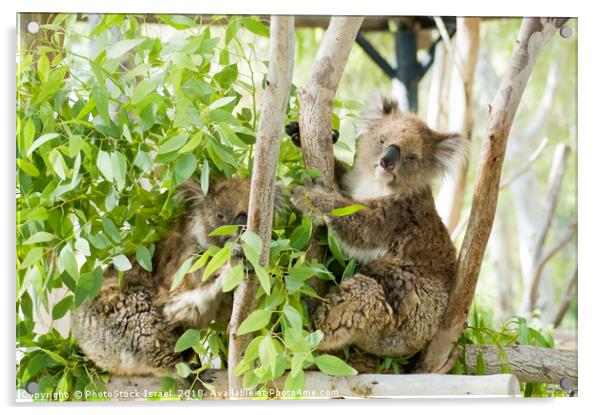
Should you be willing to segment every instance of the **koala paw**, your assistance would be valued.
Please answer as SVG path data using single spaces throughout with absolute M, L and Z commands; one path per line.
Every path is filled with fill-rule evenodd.
M 230 248 L 231 258 L 232 260 L 242 264 L 246 271 L 253 271 L 253 265 L 248 261 L 244 255 L 244 252 L 241 244 L 235 244 Z

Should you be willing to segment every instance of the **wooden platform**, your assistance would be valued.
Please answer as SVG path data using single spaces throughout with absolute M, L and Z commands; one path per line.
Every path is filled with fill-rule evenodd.
M 522 396 L 518 380 L 514 375 L 504 374 L 480 376 L 440 375 L 431 374 L 389 375 L 368 374 L 345 377 L 331 377 L 320 372 L 308 371 L 306 375 L 306 386 L 302 396 L 308 399 L 396 398 L 429 397 L 515 397 Z M 125 401 L 130 400 L 145 400 L 159 390 L 160 379 L 139 377 L 133 378 L 113 377 L 106 388 L 112 399 Z M 207 389 L 190 391 L 183 388 L 177 392 L 160 396 L 164 399 L 193 399 L 193 394 L 198 398 L 216 400 L 229 399 L 227 377 L 227 372 L 223 370 L 205 371 L 204 376 L 211 391 Z M 268 392 L 269 396 L 262 397 L 276 399 L 287 399 L 292 397 L 281 390 L 285 380 L 280 378 Z M 247 399 L 254 397 L 247 395 Z

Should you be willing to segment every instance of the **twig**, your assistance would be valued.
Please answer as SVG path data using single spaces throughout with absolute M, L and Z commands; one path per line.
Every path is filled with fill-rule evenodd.
M 535 243 L 534 248 L 535 258 L 540 258 L 542 254 L 544 243 L 549 231 L 551 224 L 559 198 L 562 182 L 566 169 L 566 165 L 570 149 L 564 144 L 558 144 L 556 147 L 549 175 L 545 203 L 544 201 L 543 218 L 541 226 L 534 239 Z
M 464 82 L 466 82 L 466 74 L 463 63 L 460 57 L 457 53 L 451 42 L 451 39 L 443 21 L 440 16 L 435 16 L 434 19 L 437 28 L 439 32 L 444 45 L 448 53 L 452 58 L 453 63 L 455 64 Z
M 565 288 L 563 297 L 561 305 L 553 321 L 554 328 L 557 328 L 562 322 L 566 313 L 568 310 L 571 303 L 574 298 L 571 294 L 577 283 L 578 277 L 578 268 L 576 265 L 571 276 Z
M 529 292 L 530 292 L 530 307 L 533 311 L 537 299 L 538 289 L 543 270 L 548 261 L 568 243 L 572 240 L 573 235 L 576 229 L 577 225 L 576 223 L 571 223 L 562 238 L 558 240 L 556 244 L 545 253 L 539 260 L 536 266 Z
M 526 162 L 524 166 L 523 166 L 515 172 L 509 175 L 509 177 L 504 180 L 500 186 L 500 190 L 507 188 L 510 184 L 526 172 L 531 166 L 539 157 L 542 153 L 548 143 L 548 138 L 544 137 L 538 146 L 535 150 L 529 157 Z

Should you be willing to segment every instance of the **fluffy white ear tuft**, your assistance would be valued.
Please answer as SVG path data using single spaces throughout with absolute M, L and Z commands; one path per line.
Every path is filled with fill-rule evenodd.
M 358 134 L 362 135 L 369 131 L 381 123 L 386 116 L 400 112 L 398 101 L 384 95 L 380 95 L 377 99 L 373 100 L 372 104 L 367 107 L 358 118 L 357 125 Z
M 185 202 L 192 204 L 201 202 L 206 198 L 199 183 L 191 179 L 189 179 L 180 185 L 177 190 L 177 197 L 178 197 Z
M 467 161 L 469 156 L 470 142 L 467 138 L 459 134 L 438 134 L 435 145 L 434 158 L 435 167 L 439 174 L 443 176 L 454 176 L 457 172 Z

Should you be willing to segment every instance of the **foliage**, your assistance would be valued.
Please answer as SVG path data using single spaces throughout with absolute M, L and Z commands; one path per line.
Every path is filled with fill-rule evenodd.
M 250 176 L 258 113 L 255 100 L 259 87 L 254 68 L 265 74 L 266 65 L 255 58 L 255 38 L 269 36 L 269 29 L 254 17 L 232 17 L 220 35 L 214 27 L 180 16 L 156 16 L 175 30 L 168 42 L 149 33 L 144 16 L 106 15 L 90 26 L 76 21 L 75 15 L 57 15 L 28 47 L 20 51 L 18 68 L 17 203 L 17 348 L 24 353 L 19 366 L 18 387 L 22 388 L 30 381 L 42 382 L 46 391 L 71 392 L 99 386 L 108 378 L 81 355 L 71 337 L 63 339 L 56 329 L 33 328 L 41 313 L 49 313 L 53 324 L 87 299 L 94 299 L 102 287 L 103 270 L 111 264 L 123 275 L 135 261 L 150 271 L 155 244 L 181 210 L 174 189 L 192 176 L 207 192 L 210 177 Z M 264 268 L 257 263 L 262 244 L 257 236 L 247 231 L 240 236 L 244 252 L 261 283 L 259 307 L 241 326 L 241 331 L 257 334 L 238 370 L 248 386 L 259 386 L 291 369 L 286 385 L 294 391 L 304 386 L 303 370 L 314 364 L 328 374 L 343 375 L 355 372 L 335 356 L 319 356 L 314 352 L 322 333 L 311 331 L 301 295 L 317 296 L 306 282 L 312 277 L 336 280 L 331 268 L 340 275 L 348 267 L 339 249 L 322 264 L 306 260 L 305 251 L 312 229 L 311 222 L 292 213 L 276 218 L 270 263 Z M 200 368 L 193 370 L 183 364 L 177 367 L 179 375 L 195 375 L 210 367 L 215 358 L 226 360 L 227 348 L 225 327 L 214 326 L 204 331 L 188 330 L 175 346 L 179 351 L 192 347 L 199 355 Z M 186 260 L 174 277 L 175 287 L 187 273 L 205 267 L 203 278 L 207 278 L 231 257 L 228 245 L 222 249 L 214 247 Z M 285 139 L 281 148 L 278 178 L 286 184 L 303 179 L 300 151 Z M 245 276 L 243 265 L 234 267 L 223 290 L 232 291 Z M 53 305 L 52 292 L 60 289 L 67 293 L 61 301 Z M 290 117 L 297 117 L 296 100 L 291 98 Z M 331 236 L 324 245 L 339 246 Z M 227 227 L 214 232 L 229 233 L 235 230 Z
M 109 376 L 84 357 L 70 336 L 63 337 L 55 326 L 86 299 L 94 299 L 102 287 L 104 269 L 112 264 L 122 275 L 137 261 L 144 269 L 151 270 L 154 243 L 162 237 L 182 209 L 174 190 L 189 177 L 199 182 L 206 193 L 211 178 L 247 177 L 251 174 L 260 94 L 266 73 L 267 26 L 255 17 L 230 16 L 226 26 L 209 25 L 223 15 L 207 19 L 167 15 L 155 16 L 163 25 L 148 23 L 145 16 L 108 15 L 82 23 L 73 15 L 59 14 L 44 25 L 31 44 L 20 44 L 17 75 L 17 348 L 20 353 L 16 386 L 22 390 L 31 381 L 37 382 L 45 400 L 72 399 L 76 391 L 101 391 Z M 302 296 L 317 297 L 307 280 L 315 277 L 336 283 L 354 275 L 357 263 L 346 258 L 334 235 L 323 234 L 318 243 L 328 249 L 324 261 L 308 260 L 306 253 L 313 231 L 311 221 L 286 211 L 277 213 L 267 266 L 259 266 L 260 239 L 250 232 L 243 232 L 237 240 L 261 285 L 258 295 L 258 308 L 241 324 L 240 333 L 251 333 L 255 336 L 236 370 L 247 387 L 265 388 L 266 382 L 287 373 L 285 388 L 296 393 L 305 385 L 304 370 L 312 367 L 335 376 L 355 373 L 344 361 L 348 356 L 319 355 L 315 350 L 323 334 L 312 330 Z M 351 124 L 360 106 L 356 98 L 388 82 L 361 51 L 354 50 L 350 59 L 359 64 L 349 66 L 341 85 L 354 99 L 336 99 L 333 127 L 341 130 L 341 139 L 334 145 L 337 156 L 350 163 L 354 152 Z M 496 331 L 481 310 L 472 309 L 470 325 L 459 342 L 479 344 L 551 344 L 549 334 L 517 318 Z M 198 375 L 217 362 L 223 367 L 226 360 L 228 340 L 224 327 L 214 324 L 207 330 L 189 330 L 177 341 L 176 350 L 194 349 L 199 366 L 177 365 L 178 375 L 202 380 Z M 314 178 L 317 172 L 304 170 L 300 152 L 287 138 L 281 144 L 277 176 L 286 185 L 303 182 L 304 174 Z M 176 273 L 174 287 L 188 273 L 205 267 L 205 279 L 229 259 L 230 249 L 213 247 L 188 259 Z M 297 30 L 297 68 L 309 67 L 319 43 L 319 29 Z M 378 359 L 376 370 L 399 372 L 411 357 Z M 224 291 L 232 291 L 249 273 L 245 266 L 235 266 L 225 282 Z M 287 118 L 298 119 L 296 90 L 293 86 Z M 540 395 L 546 386 L 526 386 L 525 394 Z M 332 214 L 350 215 L 363 207 L 355 205 Z M 161 391 L 175 387 L 174 380 L 163 379 Z M 228 235 L 238 229 L 224 226 L 214 232 Z M 453 371 L 465 374 L 461 360 Z M 369 34 L 378 42 L 380 34 Z
M 485 345 L 495 345 L 499 347 L 499 356 L 501 363 L 502 373 L 511 373 L 504 351 L 502 346 L 521 345 L 528 345 L 554 349 L 554 340 L 551 327 L 543 326 L 536 320 L 529 322 L 524 317 L 516 316 L 503 323 L 499 329 L 495 329 L 491 310 L 474 301 L 469 314 L 468 326 L 458 341 L 458 346 L 463 349 L 466 344 Z M 564 396 L 564 392 L 554 386 L 541 383 L 522 383 L 521 388 L 525 397 Z M 465 362 L 465 353 L 461 353 L 450 373 L 459 374 L 472 374 Z M 483 376 L 486 372 L 486 363 L 480 351 L 477 355 L 477 362 L 475 374 Z

